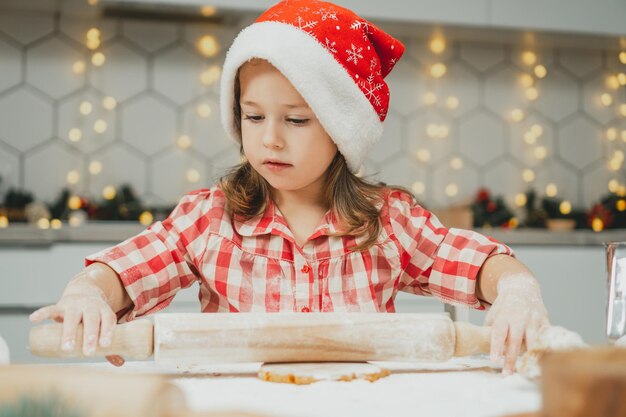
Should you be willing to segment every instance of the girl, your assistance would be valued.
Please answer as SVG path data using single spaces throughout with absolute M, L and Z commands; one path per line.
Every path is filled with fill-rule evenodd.
M 63 349 L 73 350 L 77 324 L 84 323 L 84 354 L 93 355 L 97 344 L 108 347 L 117 319 L 129 320 L 166 308 L 178 290 L 199 282 L 202 312 L 332 312 L 394 312 L 394 298 L 398 291 L 439 297 L 442 301 L 481 309 L 491 306 L 485 323 L 492 326 L 492 360 L 504 362 L 504 373 L 511 373 L 522 343 L 548 321 L 536 279 L 513 255 L 509 247 L 473 231 L 446 228 L 402 189 L 369 183 L 356 175 L 371 145 L 380 138 L 390 96 L 384 79 L 405 50 L 400 42 L 345 8 L 315 0 L 284 0 L 271 8 L 237 36 L 225 59 L 221 84 L 222 121 L 229 135 L 239 143 L 245 160 L 214 187 L 186 194 L 168 218 L 116 246 L 87 257 L 86 268 L 71 280 L 58 303 L 32 313 L 33 323 L 48 318 L 63 321 Z M 110 356 L 109 361 L 120 366 L 124 359 Z

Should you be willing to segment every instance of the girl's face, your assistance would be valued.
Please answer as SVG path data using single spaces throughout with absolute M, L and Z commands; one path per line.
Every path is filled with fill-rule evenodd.
M 245 156 L 255 170 L 277 191 L 309 191 L 317 194 L 322 191 L 325 183 L 324 175 L 337 152 L 337 148 L 301 95 L 280 72 L 265 60 L 255 60 L 244 65 L 240 72 L 241 99 L 240 97 L 242 143 Z

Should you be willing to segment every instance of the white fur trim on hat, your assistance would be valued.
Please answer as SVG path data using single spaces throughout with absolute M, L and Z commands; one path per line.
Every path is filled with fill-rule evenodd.
M 238 69 L 246 62 L 253 58 L 261 58 L 267 60 L 288 79 L 309 105 L 346 160 L 349 168 L 353 172 L 357 172 L 363 163 L 369 150 L 382 137 L 383 125 L 376 111 L 343 66 L 338 62 L 328 50 L 313 37 L 289 24 L 274 22 L 255 23 L 241 31 L 228 51 L 223 68 L 221 82 L 221 116 L 224 127 L 230 137 L 240 143 L 241 139 L 235 127 L 233 107 L 234 103 L 234 84 Z

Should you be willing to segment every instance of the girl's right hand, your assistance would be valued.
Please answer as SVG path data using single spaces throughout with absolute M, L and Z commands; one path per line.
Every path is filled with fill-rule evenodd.
M 61 342 L 61 349 L 66 352 L 74 351 L 76 340 L 76 336 L 79 324 L 83 322 L 83 342 L 82 351 L 85 356 L 92 356 L 95 352 L 97 342 L 103 349 L 111 345 L 114 330 L 117 322 L 117 318 L 101 291 L 89 289 L 84 291 L 64 294 L 57 304 L 44 307 L 31 314 L 30 319 L 32 323 L 38 323 L 46 319 L 50 319 L 63 323 Z M 119 366 L 124 365 L 124 358 L 115 355 L 105 357 L 112 365 Z

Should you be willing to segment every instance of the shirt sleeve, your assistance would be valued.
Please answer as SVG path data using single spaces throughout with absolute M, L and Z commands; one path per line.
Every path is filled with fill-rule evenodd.
M 400 248 L 402 272 L 400 277 L 399 290 L 420 295 L 430 295 L 440 298 L 444 303 L 466 306 L 483 310 L 484 306 L 477 296 L 477 277 L 482 266 L 489 257 L 499 254 L 515 255 L 510 248 L 492 238 L 471 230 L 444 227 L 436 216 L 418 204 L 406 193 L 392 192 L 388 200 L 389 218 L 392 233 Z
M 131 320 L 136 317 L 156 312 L 163 309 L 169 305 L 177 292 L 181 289 L 191 286 L 199 277 L 199 262 L 206 246 L 205 230 L 209 227 L 210 207 L 210 190 L 200 190 L 185 195 L 171 213 L 165 220 L 155 222 L 145 230 L 119 244 L 86 257 L 85 262 L 86 266 L 96 262 L 104 263 L 116 271 L 134 305 L 130 311 L 126 313 L 124 320 Z

